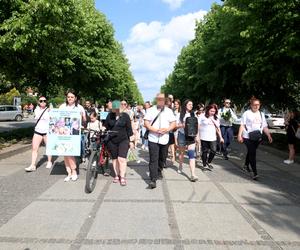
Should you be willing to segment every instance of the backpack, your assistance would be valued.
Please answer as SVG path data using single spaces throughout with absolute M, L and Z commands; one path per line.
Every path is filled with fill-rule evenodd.
M 194 113 L 192 112 L 190 117 L 187 117 L 185 121 L 185 126 L 184 131 L 186 136 L 191 137 L 196 137 L 198 133 L 198 119 L 196 118 Z

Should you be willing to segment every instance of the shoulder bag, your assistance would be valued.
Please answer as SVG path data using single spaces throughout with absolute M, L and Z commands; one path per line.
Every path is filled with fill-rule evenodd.
M 150 131 L 147 129 L 144 134 L 144 139 L 147 140 L 148 140 L 149 134 Z M 164 109 L 162 109 L 155 118 L 152 122 L 151 125 L 152 126 L 158 118 Z

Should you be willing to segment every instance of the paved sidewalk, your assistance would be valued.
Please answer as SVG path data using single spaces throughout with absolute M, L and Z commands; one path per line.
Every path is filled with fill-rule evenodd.
M 56 159 L 53 169 L 45 169 L 46 158 L 42 157 L 37 171 L 33 173 L 25 173 L 22 169 L 30 164 L 30 151 L 23 152 L 0 161 L 0 249 L 20 249 L 24 250 L 45 249 L 57 250 L 62 249 L 165 249 L 260 249 L 300 249 L 300 165 L 296 164 L 289 166 L 283 165 L 281 158 L 262 151 L 258 154 L 258 167 L 261 178 L 256 183 L 239 168 L 243 165 L 244 145 L 233 144 L 230 160 L 226 161 L 218 157 L 214 162 L 214 170 L 202 172 L 200 168 L 196 170 L 200 180 L 193 184 L 188 180 L 189 174 L 188 166 L 184 165 L 184 175 L 177 174 L 175 165 L 164 170 L 164 180 L 158 182 L 158 187 L 153 190 L 147 189 L 148 177 L 147 152 L 139 151 L 142 160 L 141 164 L 129 163 L 128 174 L 128 186 L 124 187 L 113 183 L 111 178 L 100 176 L 96 188 L 91 195 L 84 192 L 85 171 L 81 169 L 78 182 L 63 183 L 65 174 L 62 158 Z

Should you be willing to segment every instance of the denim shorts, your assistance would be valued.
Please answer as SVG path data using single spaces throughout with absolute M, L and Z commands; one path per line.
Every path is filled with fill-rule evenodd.
M 180 147 L 184 147 L 195 143 L 195 138 L 193 137 L 186 137 L 185 134 L 181 133 L 183 132 L 178 131 L 178 138 L 177 136 L 178 146 Z

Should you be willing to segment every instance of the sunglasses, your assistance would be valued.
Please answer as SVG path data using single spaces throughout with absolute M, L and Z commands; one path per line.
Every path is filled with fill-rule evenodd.
M 46 100 L 39 100 L 40 103 L 44 103 L 42 102 L 46 103 L 48 101 Z

